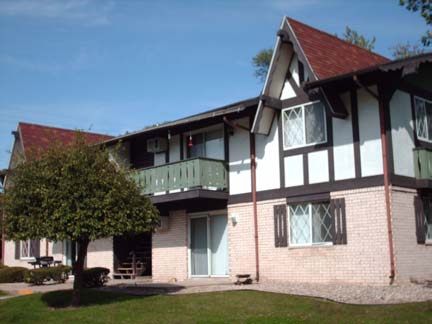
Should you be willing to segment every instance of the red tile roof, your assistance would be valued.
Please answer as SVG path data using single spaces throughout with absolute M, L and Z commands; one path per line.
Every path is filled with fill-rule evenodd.
M 287 18 L 290 25 L 305 55 L 318 79 L 324 79 L 352 72 L 389 61 L 387 58 L 345 41 L 335 36 L 309 26 L 295 20 L 291 18 Z
M 75 138 L 76 131 L 74 130 L 59 128 L 41 125 L 19 122 L 18 127 L 20 134 L 23 147 L 25 152 L 29 150 L 47 150 L 52 143 L 59 142 L 67 146 L 72 144 Z M 88 144 L 96 143 L 113 138 L 112 136 L 87 132 L 82 132 Z

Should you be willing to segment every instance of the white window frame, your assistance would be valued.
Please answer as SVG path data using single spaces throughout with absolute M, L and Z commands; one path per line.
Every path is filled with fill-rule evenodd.
M 312 205 L 315 204 L 330 204 L 330 202 L 323 201 L 323 202 L 297 203 L 292 204 L 288 205 L 289 221 L 288 220 L 289 225 L 288 229 L 289 237 L 289 246 L 292 247 L 301 247 L 322 246 L 331 246 L 333 245 L 333 241 L 327 242 L 321 242 L 313 243 L 313 232 L 312 211 Z M 309 209 L 309 222 L 310 226 L 309 227 L 310 243 L 297 243 L 297 244 L 292 242 L 291 227 L 291 210 L 290 206 L 293 205 L 301 205 L 304 204 L 308 205 Z
M 432 205 L 432 198 L 428 197 L 423 197 L 421 200 L 422 205 L 423 203 L 423 208 L 424 216 L 423 214 L 424 219 L 424 223 L 426 228 L 425 235 L 425 244 L 429 245 L 432 244 L 432 239 L 429 239 L 428 236 L 428 232 L 429 228 L 428 225 L 429 225 L 427 217 L 427 213 L 424 209 L 425 204 L 424 200 L 428 200 L 430 205 Z
M 24 256 L 22 255 L 23 249 L 23 244 L 24 242 L 28 244 L 28 249 L 29 255 L 31 252 L 31 245 L 32 240 L 30 239 L 24 241 L 20 241 L 20 259 L 23 260 L 34 260 L 35 258 L 35 256 Z
M 417 139 L 418 139 L 425 142 L 432 143 L 432 139 L 429 139 L 428 137 L 431 136 L 431 138 L 432 138 L 432 134 L 429 134 L 429 130 L 427 127 L 426 130 L 427 138 L 421 137 L 423 136 L 419 136 L 418 132 L 417 123 L 418 114 L 417 113 L 417 100 L 420 100 L 428 103 L 432 105 L 432 101 L 426 99 L 418 96 L 414 96 L 414 104 L 415 118 L 414 122 L 416 127 L 416 133 Z M 426 114 L 426 118 L 427 120 L 427 116 Z
M 319 100 L 315 100 L 317 101 L 313 101 L 294 106 L 282 109 L 282 122 L 283 146 L 284 150 L 292 150 L 298 148 L 308 147 L 314 145 L 327 143 L 328 139 L 327 138 L 327 119 L 325 105 Z M 321 103 L 323 107 L 324 121 L 324 140 L 320 142 L 316 142 L 312 143 L 299 145 L 288 147 L 285 141 L 285 136 L 284 132 L 285 128 L 285 113 L 286 111 L 296 109 L 300 107 L 302 108 L 303 128 L 303 137 L 305 142 L 306 140 L 306 135 L 305 106 L 316 104 L 317 103 Z

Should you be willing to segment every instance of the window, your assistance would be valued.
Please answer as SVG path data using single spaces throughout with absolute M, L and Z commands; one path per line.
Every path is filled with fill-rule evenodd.
M 296 246 L 319 244 L 327 244 L 332 243 L 332 218 L 329 203 L 312 203 L 307 204 L 289 205 L 290 225 L 290 245 Z
M 224 159 L 224 135 L 222 129 L 215 130 L 196 134 L 192 135 L 192 146 L 188 146 L 187 154 L 188 158 L 193 158 L 198 157 L 220 159 Z M 187 143 L 189 143 L 189 135 L 187 138 Z
M 25 241 L 21 241 L 21 244 L 20 257 L 25 259 L 26 258 L 34 258 L 35 256 L 35 243 L 40 241 L 31 240 L 27 240 Z
M 320 102 L 315 102 L 299 106 L 290 108 L 283 110 L 283 135 L 284 149 L 288 149 L 327 142 L 326 129 L 326 117 L 324 105 Z
M 432 102 L 415 96 L 415 104 L 416 126 L 417 138 L 424 141 L 432 142 Z

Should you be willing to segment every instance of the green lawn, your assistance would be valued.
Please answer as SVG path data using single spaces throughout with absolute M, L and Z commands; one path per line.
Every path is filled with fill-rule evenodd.
M 8 294 L 0 290 L 0 296 L 4 296 Z
M 323 300 L 285 295 L 252 291 L 243 291 L 221 292 L 186 295 L 166 296 L 137 297 L 93 291 L 85 291 L 84 300 L 85 307 L 79 309 L 63 308 L 70 298 L 70 291 L 61 291 L 18 297 L 0 301 L 0 323 L 148 323 L 293 323 L 304 322 L 327 323 L 432 323 L 432 302 L 389 306 L 360 306 L 339 304 Z

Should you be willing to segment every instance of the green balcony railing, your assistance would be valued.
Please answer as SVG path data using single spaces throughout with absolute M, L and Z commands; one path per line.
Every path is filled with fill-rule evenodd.
M 432 179 L 432 151 L 431 149 L 421 148 L 417 148 L 413 150 L 415 151 L 414 152 L 415 175 L 417 179 Z
M 204 158 L 194 158 L 192 159 L 170 163 L 158 166 L 136 170 L 132 175 L 134 179 L 138 182 L 143 189 L 142 193 L 147 195 L 182 189 L 189 189 L 198 188 L 214 190 L 227 190 L 228 178 L 226 164 L 224 161 Z

